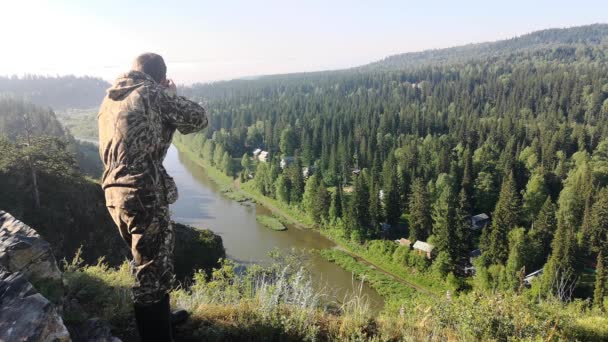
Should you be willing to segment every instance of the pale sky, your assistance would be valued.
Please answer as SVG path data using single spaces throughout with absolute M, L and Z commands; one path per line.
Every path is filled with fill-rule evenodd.
M 0 75 L 25 74 L 63 75 L 67 74 L 99 76 L 109 81 L 129 69 L 132 59 L 142 52 L 156 52 L 163 55 L 168 65 L 168 74 L 178 83 L 186 84 L 259 75 L 347 68 L 372 62 L 393 54 L 460 45 L 468 43 L 499 40 L 546 28 L 565 27 L 608 22 L 608 0 L 549 1 L 521 0 L 498 1 L 440 0 L 395 1 L 371 0 L 301 0 L 236 1 L 224 0 L 159 1 L 155 0 L 47 0 L 0 0 Z

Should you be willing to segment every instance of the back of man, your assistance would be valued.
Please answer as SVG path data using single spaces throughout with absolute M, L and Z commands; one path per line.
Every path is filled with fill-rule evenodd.
M 133 288 L 133 298 L 138 329 L 143 341 L 152 338 L 156 341 L 171 340 L 169 301 L 168 294 L 172 286 L 173 276 L 173 250 L 174 238 L 169 216 L 168 205 L 177 199 L 177 191 L 174 181 L 167 173 L 162 164 L 176 129 L 184 134 L 198 131 L 207 126 L 206 112 L 200 105 L 175 94 L 175 85 L 166 79 L 166 67 L 160 55 L 147 53 L 139 56 L 134 63 L 133 70 L 119 77 L 108 91 L 100 108 L 99 128 L 100 153 L 104 166 L 102 184 L 105 194 L 107 207 L 118 228 L 121 235 L 131 249 L 133 256 L 132 264 L 135 281 Z

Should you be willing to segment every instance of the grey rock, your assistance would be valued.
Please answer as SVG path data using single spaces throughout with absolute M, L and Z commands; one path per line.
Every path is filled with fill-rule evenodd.
M 3 269 L 0 272 L 0 341 L 70 341 L 70 335 L 62 319 L 55 306 L 35 290 L 22 273 L 10 273 Z
M 40 237 L 36 231 L 24 223 L 18 220 L 8 213 L 0 210 L 0 266 L 10 272 L 22 272 L 29 279 L 46 279 L 57 280 L 61 279 L 61 273 L 54 258 L 50 244 Z

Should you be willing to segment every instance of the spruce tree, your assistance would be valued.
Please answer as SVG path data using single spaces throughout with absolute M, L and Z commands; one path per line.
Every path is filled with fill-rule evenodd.
M 542 281 L 543 285 L 541 290 L 546 294 L 560 295 L 560 299 L 565 300 L 569 299 L 570 293 L 566 290 L 574 283 L 576 275 L 574 265 L 576 254 L 576 242 L 573 230 L 564 224 L 558 222 L 558 227 L 551 245 L 552 249 L 551 254 L 545 267 Z
M 555 213 L 555 206 L 552 202 L 550 197 L 548 195 L 534 223 L 530 232 L 530 238 L 531 242 L 534 246 L 534 256 L 532 262 L 533 267 L 537 268 L 543 265 L 546 261 L 551 251 L 551 244 L 557 225 L 557 221 Z
M 305 188 L 302 201 L 302 206 L 307 213 L 313 218 L 313 211 L 315 202 L 317 198 L 317 192 L 319 185 L 319 183 L 317 175 L 311 175 L 306 182 Z
M 451 187 L 446 187 L 441 194 L 434 208 L 432 217 L 433 219 L 433 231 L 435 246 L 441 252 L 445 252 L 448 256 L 450 265 L 457 257 L 454 243 L 455 235 L 455 199 L 453 195 L 453 191 Z
M 492 216 L 492 223 L 489 229 L 489 239 L 485 242 L 488 244 L 484 252 L 489 262 L 493 264 L 503 264 L 507 259 L 509 250 L 508 245 L 508 234 L 517 224 L 519 220 L 520 208 L 519 199 L 515 187 L 514 178 L 511 172 L 508 177 L 504 180 L 499 196 L 495 211 Z
M 290 178 L 291 186 L 290 196 L 291 196 L 290 203 L 300 203 L 304 192 L 304 180 L 302 172 L 302 168 L 300 159 L 296 157 L 296 158 L 292 166 L 288 168 L 288 173 Z
M 382 206 L 381 205 L 379 185 L 375 180 L 375 177 L 372 176 L 370 187 L 369 210 L 371 230 L 371 236 L 375 236 L 378 229 L 380 225 L 383 220 Z
M 598 192 L 596 201 L 593 205 L 591 211 L 589 239 L 589 243 L 592 251 L 596 253 L 605 248 L 608 243 L 608 187 L 604 187 Z
M 416 179 L 413 184 L 412 189 L 412 193 L 410 194 L 409 207 L 410 211 L 409 216 L 409 237 L 411 241 L 421 240 L 424 241 L 429 237 L 429 231 L 432 226 L 430 208 L 429 198 L 426 187 L 421 179 Z
M 463 187 L 460 192 L 456 209 L 455 214 L 453 241 L 452 241 L 454 253 L 453 259 L 456 264 L 463 264 L 468 258 L 469 253 L 472 247 L 471 238 L 471 218 L 469 198 L 464 187 Z
M 393 156 L 386 161 L 384 168 L 384 182 L 383 191 L 384 195 L 382 199 L 384 210 L 384 214 L 387 223 L 393 226 L 397 224 L 401 215 L 401 196 L 399 192 L 399 177 L 397 174 L 397 165 Z
M 604 309 L 604 298 L 606 295 L 606 275 L 604 265 L 604 260 L 603 253 L 604 252 L 600 251 L 597 257 L 596 272 L 594 292 L 593 302 L 596 307 L 602 310 Z
M 350 228 L 359 231 L 361 237 L 365 238 L 371 225 L 369 209 L 370 208 L 369 197 L 369 191 L 364 171 L 358 176 L 356 177 L 350 205 L 350 217 L 354 226 Z
M 321 183 L 318 188 L 316 192 L 316 196 L 313 207 L 313 218 L 316 223 L 321 223 L 326 220 L 327 220 L 328 216 L 328 211 L 330 204 L 331 199 L 330 194 L 327 190 L 325 186 Z
M 342 192 L 342 188 L 341 184 L 337 184 L 336 190 L 333 194 L 331 200 L 331 204 L 330 208 L 329 215 L 331 219 L 341 218 L 342 216 L 343 211 Z

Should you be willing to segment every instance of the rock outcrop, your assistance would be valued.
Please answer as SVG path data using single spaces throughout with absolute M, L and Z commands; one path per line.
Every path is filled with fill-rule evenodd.
M 116 342 L 120 340 L 112 336 L 109 326 L 101 320 L 91 319 L 78 323 L 68 331 L 61 316 L 64 292 L 61 272 L 58 267 L 50 244 L 41 237 L 35 230 L 6 212 L 0 210 L 0 341 L 72 341 L 81 341 Z
M 213 268 L 219 268 L 218 260 L 226 257 L 222 239 L 220 236 L 207 229 L 199 229 L 179 223 L 173 222 L 173 226 L 175 231 L 175 238 L 174 261 L 176 278 L 180 281 L 186 283 L 191 280 L 193 273 L 197 270 L 205 270 L 209 275 Z
M 7 272 L 22 272 L 29 279 L 42 279 L 61 280 L 61 274 L 49 243 L 42 239 L 40 235 L 33 229 L 4 211 L 0 210 L 0 264 Z
M 23 273 L 11 273 L 1 269 L 0 274 L 0 341 L 70 341 L 70 336 L 55 305 L 40 294 L 29 282 Z

